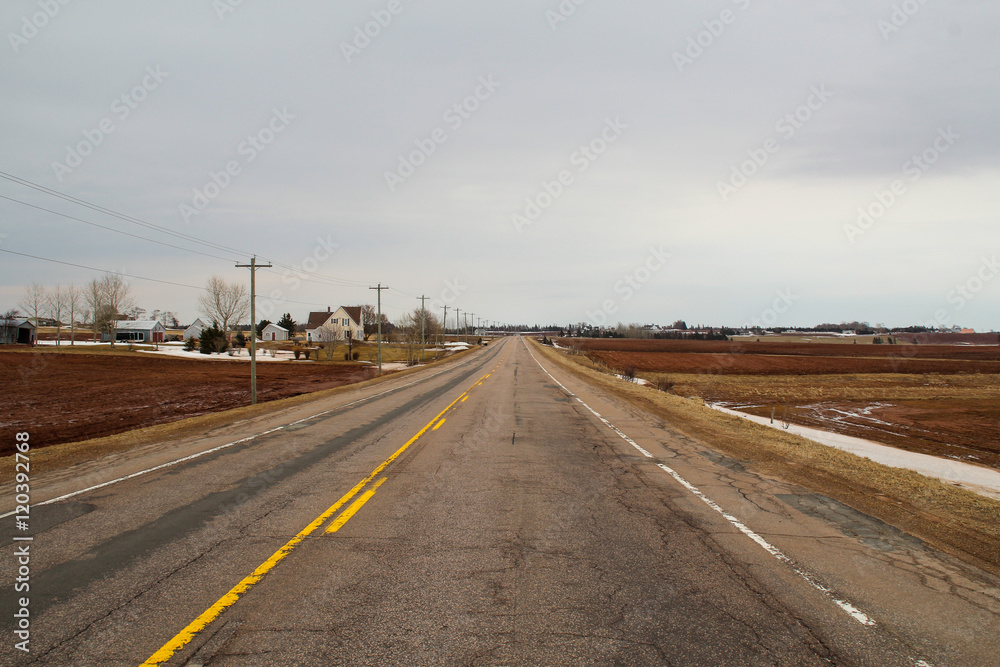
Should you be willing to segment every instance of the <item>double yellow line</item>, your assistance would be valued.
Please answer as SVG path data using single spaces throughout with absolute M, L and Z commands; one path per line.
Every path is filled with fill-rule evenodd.
M 456 405 L 467 398 L 470 391 L 484 382 L 501 365 L 507 354 L 489 373 L 480 378 L 439 413 L 425 426 L 349 491 L 280 548 L 265 561 L 142 663 L 140 667 L 148 667 L 160 665 L 170 659 L 218 617 L 296 548 L 302 542 L 349 502 L 387 467 L 429 430 L 436 430 L 445 422 L 444 415 Z M 371 498 L 387 478 L 383 477 L 357 499 L 326 528 L 325 534 L 336 533 Z

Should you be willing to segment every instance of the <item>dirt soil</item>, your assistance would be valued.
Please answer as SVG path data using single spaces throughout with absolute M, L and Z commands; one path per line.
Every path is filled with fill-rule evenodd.
M 590 339 L 559 340 L 560 345 L 573 347 L 617 369 L 633 367 L 638 371 L 735 375 L 775 375 L 904 373 L 908 374 L 931 373 L 957 374 L 964 373 L 1000 373 L 1000 346 L 882 345 L 856 345 L 817 343 L 735 343 L 719 341 L 693 341 Z
M 663 376 L 675 383 L 673 393 L 700 398 L 760 416 L 770 416 L 774 409 L 776 419 L 862 438 L 916 452 L 956 459 L 1000 469 L 1000 374 L 1000 346 L 892 345 L 812 343 L 641 340 L 619 339 L 563 339 L 559 345 L 578 349 L 592 360 L 620 370 L 634 367 L 639 375 L 654 380 Z
M 250 404 L 249 363 L 156 358 L 147 355 L 63 354 L 56 352 L 28 352 L 0 350 L 0 385 L 5 389 L 0 396 L 0 455 L 13 454 L 14 432 L 30 431 L 33 447 L 41 447 L 95 438 Z M 352 364 L 258 363 L 257 368 L 258 402 L 266 402 L 365 380 L 373 376 L 374 368 Z

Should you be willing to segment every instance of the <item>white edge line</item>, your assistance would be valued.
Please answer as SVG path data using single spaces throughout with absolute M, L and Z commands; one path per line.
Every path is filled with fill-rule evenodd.
M 831 589 L 822 583 L 813 575 L 799 566 L 790 558 L 717 504 L 668 466 L 658 462 L 657 466 L 673 477 L 676 481 L 718 513 L 737 529 L 760 546 L 779 561 L 789 566 L 792 570 L 813 587 L 822 593 L 853 618 L 864 626 L 871 627 L 877 625 L 873 619 L 850 603 L 834 596 Z M 526 349 L 546 375 L 567 393 L 590 411 L 601 421 L 648 458 L 653 458 L 653 456 L 569 390 L 545 369 L 525 343 Z
M 65 500 L 81 494 L 96 490 L 159 470 L 237 445 L 242 444 L 272 433 L 309 420 L 368 401 L 428 380 L 453 369 L 449 368 L 411 382 L 310 416 L 234 441 L 171 461 L 140 471 L 38 503 L 34 503 L 29 507 L 37 507 L 51 504 Z M 17 509 L 0 515 L 0 519 L 6 518 L 17 513 Z

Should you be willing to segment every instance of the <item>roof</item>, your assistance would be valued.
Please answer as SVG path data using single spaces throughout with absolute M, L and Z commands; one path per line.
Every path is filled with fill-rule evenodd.
M 209 326 L 200 318 L 198 318 L 193 322 L 186 328 L 190 328 L 198 326 L 204 328 Z
M 333 311 L 321 311 L 319 312 L 310 312 L 308 322 L 306 325 L 306 329 L 313 330 L 317 329 L 323 326 L 329 318 L 333 315 Z
M 158 325 L 162 327 L 162 324 L 156 320 L 129 320 L 127 321 L 118 321 L 116 324 L 116 329 L 121 330 L 149 330 L 154 328 Z
M 29 319 L 25 318 L 16 318 L 12 319 L 0 318 L 0 321 L 4 326 L 22 328 L 20 327 L 28 326 L 34 328 L 35 326 Z
M 336 312 L 342 308 L 354 322 L 356 325 L 360 326 L 362 322 L 362 306 L 352 306 L 350 307 L 342 306 L 335 310 L 314 312 L 310 312 L 308 321 L 305 327 L 308 330 L 313 330 L 321 328 Z
M 288 332 L 288 329 L 285 328 L 273 323 L 269 323 L 268 325 L 264 327 L 264 330 L 270 329 L 272 328 L 277 329 L 281 331 Z
M 360 325 L 362 322 L 362 306 L 353 306 L 349 307 L 343 307 L 346 312 L 352 318 L 356 324 Z

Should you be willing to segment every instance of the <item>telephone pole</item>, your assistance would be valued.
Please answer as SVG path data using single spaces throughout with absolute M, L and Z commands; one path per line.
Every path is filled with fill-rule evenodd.
M 447 314 L 448 306 L 444 304 L 443 309 L 444 313 L 442 323 L 442 338 L 441 342 L 442 346 L 446 343 L 447 323 Z
M 425 305 L 426 296 L 423 295 L 418 297 L 421 301 L 421 361 L 425 362 L 425 346 L 426 342 L 425 335 L 426 314 Z
M 461 309 L 457 308 L 455 309 L 456 313 L 456 343 L 459 342 L 460 321 L 460 317 Z
M 271 268 L 272 264 L 257 264 L 255 255 L 247 265 L 241 264 L 236 265 L 237 268 L 250 268 L 250 278 L 251 336 L 251 405 L 255 405 L 257 401 L 256 370 L 256 341 L 257 335 L 255 313 L 255 273 L 258 268 Z
M 388 286 L 382 286 L 380 282 L 377 287 L 370 287 L 369 289 L 377 290 L 378 297 L 377 324 L 378 350 L 378 372 L 380 376 L 382 373 L 382 342 L 381 319 L 381 311 L 380 307 L 381 291 L 388 289 Z

